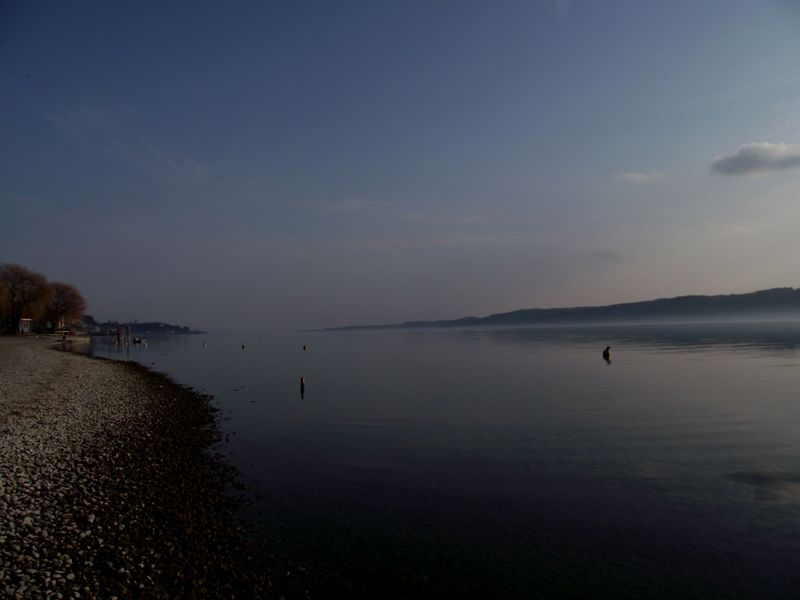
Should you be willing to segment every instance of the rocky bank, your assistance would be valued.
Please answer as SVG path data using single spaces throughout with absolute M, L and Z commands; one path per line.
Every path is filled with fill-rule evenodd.
M 226 492 L 234 481 L 234 472 L 209 453 L 217 434 L 214 410 L 209 399 L 132 363 L 120 363 L 52 350 L 52 341 L 29 338 L 0 338 L 0 596 L 24 598 L 203 597 L 236 598 L 271 597 L 268 575 L 257 567 L 238 517 L 238 502 Z

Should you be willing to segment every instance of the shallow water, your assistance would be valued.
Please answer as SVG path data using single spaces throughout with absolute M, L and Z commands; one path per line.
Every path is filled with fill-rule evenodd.
M 121 347 L 99 341 L 92 346 L 97 355 L 136 360 L 216 397 L 228 442 L 220 447 L 241 470 L 257 496 L 252 515 L 268 551 L 306 568 L 305 582 L 320 596 L 349 597 L 688 597 L 797 597 L 800 582 L 800 323 L 641 327 L 545 328 L 238 334 L 149 337 L 147 346 Z M 613 346 L 610 365 L 600 355 L 605 345 Z M 301 375 L 307 383 L 305 399 L 298 394 Z

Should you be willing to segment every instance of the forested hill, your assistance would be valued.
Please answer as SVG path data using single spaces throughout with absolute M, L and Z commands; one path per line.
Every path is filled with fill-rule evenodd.
M 528 325 L 646 322 L 765 319 L 800 319 L 800 289 L 787 287 L 763 290 L 749 293 L 722 295 L 692 295 L 602 306 L 522 309 L 483 317 L 467 317 L 451 320 L 427 321 L 411 321 L 399 324 L 385 325 L 358 325 L 336 328 L 342 330 L 384 328 L 413 328 Z

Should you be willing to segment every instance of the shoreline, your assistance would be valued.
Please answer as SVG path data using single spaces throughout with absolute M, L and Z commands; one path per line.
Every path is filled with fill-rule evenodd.
M 67 598 L 72 597 L 270 597 L 270 580 L 253 556 L 253 546 L 240 520 L 241 499 L 227 493 L 237 482 L 235 470 L 210 449 L 219 439 L 216 410 L 208 397 L 137 364 L 103 359 L 57 350 L 52 339 L 0 338 L 0 508 L 0 592 L 9 597 Z

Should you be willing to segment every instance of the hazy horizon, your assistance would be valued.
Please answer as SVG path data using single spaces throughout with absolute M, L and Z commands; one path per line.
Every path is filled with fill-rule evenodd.
M 793 249 L 800 226 L 797 194 L 800 175 L 800 6 L 787 0 L 718 3 L 545 0 L 540 2 L 342 3 L 248 3 L 230 6 L 213 3 L 36 5 L 6 3 L 0 10 L 0 216 L 0 262 L 17 263 L 80 287 L 96 320 L 166 321 L 209 330 L 314 328 L 481 316 L 525 308 L 596 306 L 686 295 L 744 293 L 773 287 L 797 287 L 800 259 Z
M 577 320 L 568 318 L 528 322 L 478 323 L 478 327 L 498 328 L 519 327 L 525 328 L 578 327 L 654 325 L 715 324 L 748 324 L 800 321 L 800 312 L 784 308 L 754 310 L 746 307 L 732 311 L 728 308 L 698 312 L 692 309 L 687 309 L 676 316 L 643 315 L 635 313 L 628 316 L 591 318 L 586 320 Z M 243 333 L 312 332 L 346 330 L 393 328 L 403 326 L 428 328 L 431 324 L 458 321 L 465 319 L 485 319 L 492 317 L 533 310 L 589 310 L 631 305 L 645 304 L 650 302 L 693 297 L 712 298 L 722 296 L 733 296 L 750 295 L 746 292 L 739 294 L 699 295 L 689 294 L 673 297 L 652 298 L 601 305 L 582 305 L 547 307 L 518 307 L 509 311 L 487 314 L 474 314 L 451 316 L 438 319 L 408 319 L 396 322 L 368 323 L 355 322 L 332 326 L 308 327 L 282 327 L 246 329 L 207 329 L 189 324 L 193 330 L 202 330 L 206 333 Z M 800 291 L 800 288 L 783 286 L 761 290 L 754 290 L 750 293 L 787 289 Z M 111 321 L 139 323 L 158 322 L 151 320 L 110 319 Z M 170 323 L 170 325 L 188 325 L 185 323 Z M 472 327 L 466 324 L 455 327 Z

